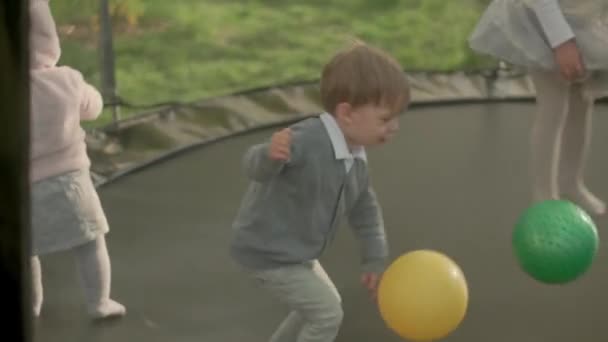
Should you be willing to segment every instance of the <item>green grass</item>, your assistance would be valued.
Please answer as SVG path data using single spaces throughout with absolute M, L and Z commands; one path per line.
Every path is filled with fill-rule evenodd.
M 323 1 L 319 0 L 297 1 L 263 0 L 114 0 L 128 7 L 124 12 L 139 20 L 128 29 L 124 15 L 116 18 L 115 35 L 116 74 L 119 94 L 131 103 L 145 104 L 176 100 L 186 101 L 215 96 L 250 88 L 291 81 L 317 78 L 322 66 L 335 50 L 341 47 L 353 36 L 390 51 L 408 70 L 421 69 L 446 70 L 482 67 L 492 65 L 493 61 L 475 56 L 468 47 L 466 40 L 488 0 L 345 0 Z M 52 2 L 55 17 L 61 32 L 63 51 L 61 63 L 71 65 L 81 70 L 93 84 L 99 85 L 99 63 L 94 16 L 98 7 L 79 0 L 62 0 Z M 109 122 L 109 113 L 105 112 L 98 124 Z M 125 115 L 132 115 L 133 111 L 125 111 Z

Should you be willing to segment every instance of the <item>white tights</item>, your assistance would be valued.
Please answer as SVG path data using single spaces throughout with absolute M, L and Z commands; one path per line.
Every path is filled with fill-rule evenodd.
M 78 270 L 80 274 L 86 300 L 87 309 L 90 315 L 95 318 L 100 318 L 124 315 L 126 311 L 124 306 L 110 299 L 111 270 L 110 263 L 104 236 L 101 236 L 95 240 L 75 248 L 73 250 L 77 265 Z M 38 256 L 33 256 L 31 259 L 33 290 L 32 299 L 34 315 L 39 316 L 43 300 L 43 291 L 40 262 Z
M 536 88 L 538 109 L 534 121 L 531 134 L 531 157 L 533 192 L 533 200 L 538 201 L 563 198 L 570 200 L 578 205 L 590 214 L 599 215 L 605 213 L 605 204 L 588 190 L 584 182 L 584 172 L 589 150 L 592 116 L 595 99 L 586 83 L 574 83 L 570 84 L 563 81 L 557 73 L 534 71 L 531 76 Z

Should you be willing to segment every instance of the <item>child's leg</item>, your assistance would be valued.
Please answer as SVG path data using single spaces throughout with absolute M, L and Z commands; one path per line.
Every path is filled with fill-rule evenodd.
M 281 324 L 270 340 L 271 342 L 296 341 L 304 326 L 305 322 L 300 314 L 295 310 L 290 312 L 286 319 Z M 313 264 L 313 272 L 330 287 L 339 302 L 341 302 L 341 298 L 335 286 L 319 262 L 316 259 Z
M 124 306 L 110 299 L 111 271 L 110 262 L 105 241 L 105 237 L 102 235 L 93 241 L 78 247 L 74 251 L 76 256 L 78 269 L 82 279 L 88 310 L 91 315 L 96 318 L 102 318 L 111 316 L 124 315 L 126 311 Z
M 604 213 L 605 209 L 605 204 L 591 193 L 584 184 L 584 172 L 588 154 L 592 127 L 592 116 L 595 99 L 592 94 L 584 91 L 584 85 L 580 84 L 574 84 L 570 93 L 569 106 L 570 109 L 567 116 L 562 139 L 562 149 L 560 159 L 560 172 L 559 170 L 560 191 L 564 196 L 576 203 L 591 214 L 599 215 Z
M 316 264 L 310 265 L 296 265 L 254 273 L 254 277 L 258 279 L 261 286 L 267 289 L 281 301 L 289 306 L 291 312 L 272 337 L 271 342 L 334 342 L 342 322 L 343 313 L 339 296 L 336 289 L 320 266 Z
M 36 255 L 30 258 L 31 267 L 32 285 L 32 295 L 33 315 L 37 318 L 40 314 L 41 308 L 43 300 L 43 289 L 41 275 L 41 267 L 39 259 Z
M 569 88 L 568 84 L 562 81 L 556 73 L 535 71 L 530 73 L 536 89 L 537 111 L 533 123 L 531 133 L 531 148 L 530 152 L 532 173 L 532 195 L 534 201 L 540 201 L 559 198 L 559 192 L 557 180 L 558 172 L 558 167 L 562 132 L 569 107 L 568 98 Z

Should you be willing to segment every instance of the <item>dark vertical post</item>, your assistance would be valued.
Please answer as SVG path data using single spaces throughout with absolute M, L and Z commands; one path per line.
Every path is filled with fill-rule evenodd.
M 101 86 L 102 94 L 106 103 L 111 103 L 112 113 L 114 122 L 117 122 L 120 118 L 119 108 L 116 104 L 117 100 L 117 95 L 115 75 L 115 63 L 113 47 L 112 26 L 109 10 L 109 0 L 99 0 L 100 8 L 100 40 L 101 62 Z
M 0 126 L 0 277 L 3 289 L 0 293 L 0 306 L 3 341 L 11 335 L 14 342 L 31 342 L 31 329 L 32 313 L 30 300 L 29 243 L 29 119 L 29 51 L 28 46 L 29 18 L 27 9 L 28 1 L 18 0 L 1 0 L 0 5 L 0 114 L 2 122 Z

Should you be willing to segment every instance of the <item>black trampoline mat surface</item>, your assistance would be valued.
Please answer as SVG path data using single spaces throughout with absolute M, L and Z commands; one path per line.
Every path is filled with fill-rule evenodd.
M 470 298 L 467 315 L 461 326 L 445 342 L 604 342 L 608 340 L 608 273 L 604 237 L 606 218 L 597 219 L 601 243 L 598 259 L 583 278 L 565 286 L 546 286 L 535 282 L 520 271 L 511 252 L 511 232 L 518 215 L 529 204 L 528 154 L 529 126 L 534 107 L 529 103 L 494 103 L 435 106 L 413 109 L 401 118 L 401 130 L 395 140 L 384 146 L 368 150 L 372 178 L 383 208 L 392 258 L 415 249 L 435 249 L 451 257 L 460 265 L 468 281 Z M 128 307 L 125 318 L 92 324 L 85 314 L 78 276 L 71 253 L 61 253 L 42 257 L 44 293 L 42 315 L 35 323 L 35 342 L 136 342 L 265 342 L 287 312 L 285 308 L 253 285 L 239 270 L 227 254 L 230 226 L 246 185 L 240 158 L 247 147 L 269 137 L 271 129 L 229 139 L 194 150 L 124 177 L 99 190 L 111 227 L 107 240 L 112 263 L 113 297 Z M 401 341 L 384 324 L 359 282 L 359 253 L 348 226 L 343 226 L 332 247 L 321 261 L 343 296 L 345 316 L 338 342 Z M 594 117 L 594 133 L 587 177 L 588 186 L 601 197 L 608 200 L 608 160 L 602 153 L 608 141 L 608 107 L 600 104 Z

